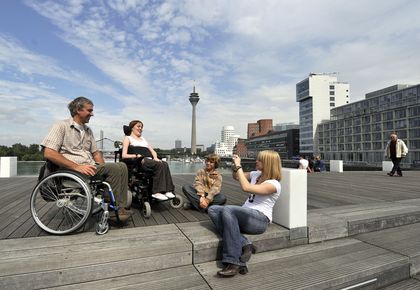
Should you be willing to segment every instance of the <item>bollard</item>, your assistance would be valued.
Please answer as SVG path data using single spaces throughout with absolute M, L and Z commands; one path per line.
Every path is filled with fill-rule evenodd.
M 273 222 L 274 222 L 289 229 L 307 227 L 307 170 L 283 168 L 282 173 L 281 187 L 282 187 L 281 193 L 273 209 Z
M 13 157 L 1 157 L 0 160 L 0 177 L 12 177 L 17 176 L 17 157 L 15 156 Z
M 330 172 L 341 172 L 339 173 L 343 172 L 343 161 L 341 160 L 330 160 Z

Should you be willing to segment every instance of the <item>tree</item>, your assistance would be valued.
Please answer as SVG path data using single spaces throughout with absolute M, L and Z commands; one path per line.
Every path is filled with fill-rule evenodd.
M 32 144 L 28 146 L 20 144 L 21 143 L 18 143 L 14 144 L 10 147 L 5 147 L 7 146 L 0 145 L 0 156 L 16 156 L 18 157 L 18 161 L 39 161 L 43 160 L 43 155 L 38 144 Z

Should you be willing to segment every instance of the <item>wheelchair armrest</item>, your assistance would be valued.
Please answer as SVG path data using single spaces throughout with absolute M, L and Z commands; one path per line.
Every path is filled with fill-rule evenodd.
M 102 174 L 97 174 L 93 176 L 90 179 L 91 184 L 100 184 L 106 180 L 107 176 L 108 175 Z

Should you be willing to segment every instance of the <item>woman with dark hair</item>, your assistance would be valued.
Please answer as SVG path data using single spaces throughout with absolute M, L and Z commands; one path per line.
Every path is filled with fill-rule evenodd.
M 153 186 L 152 184 L 153 197 L 159 200 L 166 200 L 169 198 L 174 198 L 175 196 L 173 193 L 175 187 L 173 183 L 168 164 L 165 162 L 159 159 L 156 152 L 147 140 L 142 136 L 143 124 L 140 120 L 133 120 L 128 124 L 131 131 L 130 135 L 125 137 L 123 141 L 122 158 L 141 158 L 142 166 L 153 170 Z M 142 152 L 140 153 L 129 153 L 129 146 L 137 147 L 136 148 L 135 152 Z
M 249 193 L 249 197 L 242 206 L 231 205 L 221 206 L 216 205 L 212 206 L 208 209 L 208 214 L 222 238 L 223 245 L 222 254 L 222 261 L 224 268 L 216 273 L 222 277 L 231 277 L 238 273 L 245 274 L 249 271 L 245 263 L 250 259 L 252 253 L 256 253 L 253 244 L 242 234 L 263 234 L 272 220 L 272 209 L 281 192 L 281 161 L 278 153 L 271 150 L 264 150 L 259 153 L 256 162 L 256 171 L 244 172 L 241 165 L 239 156 L 235 155 L 233 157 L 234 166 L 233 171 L 234 178 L 239 181 L 242 190 Z

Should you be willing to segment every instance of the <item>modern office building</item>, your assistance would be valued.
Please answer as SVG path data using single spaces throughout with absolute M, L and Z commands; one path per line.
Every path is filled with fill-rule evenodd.
M 380 167 L 384 158 L 384 151 L 386 143 L 389 139 L 390 133 L 394 132 L 408 145 L 409 153 L 402 161 L 403 167 L 420 166 L 420 84 L 412 86 L 406 85 L 396 85 L 366 94 L 364 100 L 331 109 L 331 121 L 325 121 L 318 125 L 319 150 L 323 159 L 328 160 L 342 160 L 348 164 L 356 164 L 378 166 Z
M 247 152 L 247 157 L 254 158 L 256 157 L 259 151 L 266 150 L 273 150 L 279 153 L 280 157 L 283 159 L 292 159 L 292 157 L 299 154 L 299 129 L 288 129 L 290 130 L 280 131 L 281 132 L 274 131 L 261 136 L 250 138 L 245 141 L 245 145 Z
M 182 141 L 180 140 L 175 140 L 175 149 L 179 149 L 182 148 Z
M 221 141 L 217 141 L 215 147 L 215 153 L 221 156 L 231 156 L 233 152 L 233 149 L 236 144 L 238 139 L 240 136 L 236 134 L 235 135 L 235 130 L 233 126 L 224 126 L 221 132 Z
M 276 131 L 283 131 L 291 129 L 299 129 L 299 125 L 294 123 L 290 123 L 290 122 L 288 123 L 280 123 L 273 126 L 273 130 Z
M 348 83 L 338 82 L 337 73 L 324 73 L 320 74 L 310 73 L 307 78 L 296 84 L 296 101 L 299 102 L 300 148 L 300 153 L 311 156 L 318 151 L 318 145 L 316 141 L 318 138 L 316 130 L 318 124 L 325 120 L 330 120 L 330 109 L 350 103 L 350 87 Z

